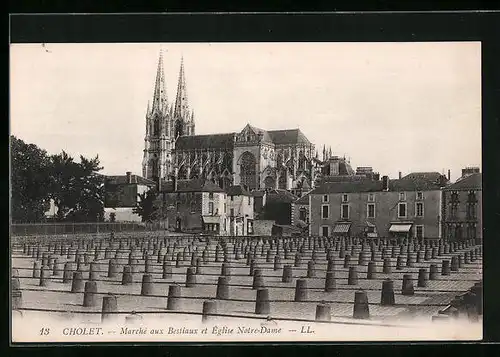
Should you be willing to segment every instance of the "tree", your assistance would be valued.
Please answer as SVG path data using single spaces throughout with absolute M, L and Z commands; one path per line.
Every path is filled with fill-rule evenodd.
M 133 212 L 141 217 L 142 222 L 150 222 L 154 220 L 159 218 L 160 213 L 160 209 L 156 201 L 158 194 L 156 189 L 153 188 L 145 192 L 138 194 L 139 199 L 137 203 L 136 207 L 134 207 Z
M 57 218 L 61 221 L 70 221 L 81 222 L 85 221 L 98 222 L 104 220 L 104 180 L 103 176 L 97 173 L 102 169 L 98 156 L 94 158 L 90 159 L 80 156 L 80 163 L 75 162 L 64 150 L 61 154 L 51 156 L 52 164 L 52 177 L 51 194 L 56 206 L 58 207 Z
M 11 163 L 11 216 L 13 222 L 39 222 L 45 220 L 45 213 L 50 207 L 50 160 L 45 151 L 33 144 L 28 144 L 12 135 L 10 139 Z

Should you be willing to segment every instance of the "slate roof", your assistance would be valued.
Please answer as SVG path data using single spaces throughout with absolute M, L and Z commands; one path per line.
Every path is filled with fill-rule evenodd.
M 209 149 L 232 149 L 234 146 L 234 139 L 237 134 L 235 133 L 226 133 L 224 134 L 208 134 L 204 135 L 182 136 L 177 139 L 175 146 L 176 150 Z M 305 136 L 299 129 L 292 129 L 267 131 L 263 129 L 252 126 L 248 124 L 249 128 L 256 133 L 260 133 L 263 135 L 262 140 L 265 142 L 271 142 L 277 145 L 296 144 L 300 143 L 311 144 L 309 140 Z
M 269 203 L 290 203 L 294 202 L 299 198 L 288 191 L 280 189 L 277 190 L 271 190 L 267 193 L 266 200 L 266 204 Z
M 309 203 L 309 193 L 307 193 L 295 201 L 294 203 L 300 205 L 308 205 Z
M 127 185 L 129 184 L 127 176 L 125 175 L 106 175 L 104 176 L 108 184 L 119 185 Z M 131 175 L 131 182 L 130 184 L 134 184 L 150 186 L 151 187 L 156 185 L 155 181 L 148 179 L 138 175 Z
M 414 176 L 405 177 L 401 179 L 389 181 L 389 190 L 398 191 L 425 191 L 440 190 L 442 186 L 438 181 L 431 180 L 432 177 L 413 175 Z
M 265 194 L 265 190 L 253 190 L 255 191 L 251 191 L 251 195 L 255 197 L 263 197 Z
M 226 191 L 229 196 L 252 196 L 252 194 L 244 187 L 240 185 L 234 185 L 232 186 L 228 187 Z
M 413 172 L 401 178 L 404 179 L 425 179 L 436 182 L 439 180 L 442 175 L 438 172 Z
M 322 183 L 310 193 L 316 194 L 339 193 L 372 192 L 381 192 L 383 187 L 381 180 L 377 181 L 367 178 L 354 178 L 350 180 L 336 181 L 327 181 Z M 438 182 L 432 182 L 427 176 L 416 173 L 412 175 L 408 175 L 401 179 L 397 179 L 389 180 L 389 191 L 401 192 L 402 191 L 425 191 L 440 190 L 441 187 Z
M 301 187 L 304 190 L 310 190 L 311 188 L 307 180 L 304 180 Z
M 311 144 L 305 135 L 298 129 L 287 129 L 285 130 L 276 130 L 268 131 L 268 133 L 271 138 L 272 142 L 278 145 L 295 144 L 300 143 L 307 144 Z
M 325 182 L 349 182 L 356 181 L 367 180 L 367 177 L 363 175 L 337 175 L 335 176 L 323 176 L 321 179 Z
M 177 192 L 226 192 L 217 185 L 210 181 L 206 181 L 202 179 L 192 179 L 190 180 L 177 180 Z M 163 181 L 161 187 L 161 192 L 174 192 L 173 181 Z
M 269 134 L 266 130 L 252 126 L 253 125 L 248 124 L 248 126 L 254 133 L 259 134 L 259 133 L 263 135 L 262 140 L 266 142 L 273 142 Z
M 476 173 L 460 178 L 456 182 L 446 186 L 443 190 L 449 191 L 454 190 L 482 190 L 482 173 Z
M 228 133 L 224 134 L 211 134 L 205 135 L 183 136 L 179 137 L 176 142 L 175 147 L 176 150 L 208 149 L 232 149 L 234 146 L 234 137 L 237 135 L 234 133 Z

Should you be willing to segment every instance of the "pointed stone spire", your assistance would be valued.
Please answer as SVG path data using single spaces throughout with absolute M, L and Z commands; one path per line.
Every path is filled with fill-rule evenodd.
M 163 53 L 161 49 L 160 50 L 158 65 L 155 84 L 154 91 L 152 107 L 153 112 L 157 110 L 162 111 L 166 110 L 168 104 L 166 87 L 164 71 L 163 66 Z
M 187 93 L 186 82 L 185 78 L 183 57 L 182 56 L 181 61 L 177 90 L 174 112 L 174 118 L 182 118 L 185 120 L 189 119 L 189 109 Z

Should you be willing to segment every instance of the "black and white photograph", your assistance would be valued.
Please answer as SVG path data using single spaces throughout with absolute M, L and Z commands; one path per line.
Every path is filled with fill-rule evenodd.
M 10 44 L 10 186 L 11 316 L 12 342 L 175 342 L 412 341 L 481 340 L 483 335 L 483 244 L 481 112 L 481 42 L 430 42 L 58 43 Z

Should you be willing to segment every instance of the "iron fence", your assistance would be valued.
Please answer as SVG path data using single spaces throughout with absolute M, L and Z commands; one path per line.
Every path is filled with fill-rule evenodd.
M 17 224 L 11 224 L 10 228 L 11 236 L 49 235 L 86 234 L 116 232 L 138 232 L 159 231 L 168 229 L 168 225 L 167 222 L 154 222 L 150 223 L 134 222 L 107 222 L 79 223 L 68 222 L 66 223 L 39 223 Z

